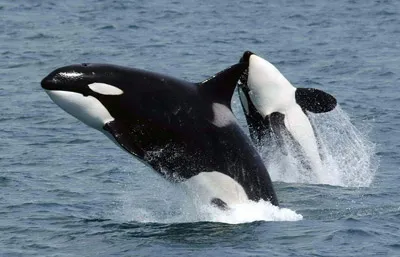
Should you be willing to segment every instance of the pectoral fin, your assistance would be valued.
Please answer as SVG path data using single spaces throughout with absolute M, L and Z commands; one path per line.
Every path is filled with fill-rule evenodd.
M 295 98 L 297 103 L 303 109 L 315 113 L 321 113 L 328 112 L 332 110 L 336 107 L 337 103 L 336 99 L 331 95 L 323 91 L 317 89 L 311 88 L 296 88 Z
M 144 155 L 144 151 L 137 145 L 134 139 L 128 130 L 121 124 L 120 124 L 114 120 L 105 124 L 103 128 L 106 131 L 111 135 L 114 142 L 122 148 L 133 155 L 139 158 L 139 159 L 143 159 Z

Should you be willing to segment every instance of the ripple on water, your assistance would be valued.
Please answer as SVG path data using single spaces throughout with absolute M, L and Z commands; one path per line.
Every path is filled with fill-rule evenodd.
M 25 39 L 29 40 L 33 40 L 50 39 L 54 39 L 57 37 L 48 34 L 42 33 L 35 33 L 37 34 L 30 35 L 25 37 Z
M 339 241 L 343 244 L 350 244 L 352 240 L 356 241 L 360 240 L 360 236 L 362 238 L 366 238 L 374 236 L 372 233 L 363 229 L 340 229 L 342 230 L 337 230 L 333 232 L 326 236 L 324 240 L 327 241 Z M 348 241 L 350 237 L 351 241 Z
M 328 1 L 281 1 L 279 5 L 269 1 L 244 1 L 239 8 L 228 1 L 166 1 L 0 1 L 1 32 L 0 67 L 0 173 L 0 256 L 156 256 L 274 256 L 397 256 L 400 250 L 399 237 L 400 212 L 398 200 L 399 162 L 399 95 L 396 89 L 400 81 L 398 60 L 399 24 L 399 1 L 356 1 L 350 0 Z M 273 172 L 276 189 L 283 209 L 246 205 L 224 214 L 218 211 L 196 208 L 184 192 L 156 176 L 147 176 L 152 171 L 132 161 L 116 148 L 93 139 L 94 134 L 54 105 L 40 88 L 40 80 L 56 67 L 83 62 L 105 62 L 158 71 L 195 81 L 237 62 L 244 50 L 251 50 L 274 61 L 299 85 L 316 87 L 335 95 L 346 113 L 336 112 L 326 115 L 326 122 L 342 128 L 322 126 L 320 138 L 325 136 L 329 162 L 323 172 L 336 186 L 322 185 L 302 178 L 294 168 L 285 173 Z M 368 156 L 375 150 L 365 146 L 364 133 L 368 128 L 356 126 L 360 133 L 347 134 L 343 131 L 351 130 L 346 115 L 359 124 L 372 123 L 373 133 L 371 140 L 378 143 L 377 150 L 383 164 L 374 176 L 374 168 L 368 167 Z M 241 110 L 240 103 L 235 95 L 233 109 Z M 323 120 L 316 117 L 316 125 L 322 125 Z M 242 125 L 246 123 L 244 116 L 238 118 Z
M 4 187 L 8 185 L 9 185 L 9 184 L 11 181 L 11 179 L 7 177 L 3 176 L 0 176 L 0 186 Z

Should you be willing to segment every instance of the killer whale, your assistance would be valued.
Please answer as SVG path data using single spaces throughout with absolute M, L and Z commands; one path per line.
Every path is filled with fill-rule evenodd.
M 288 134 L 296 144 L 295 145 L 305 158 L 307 166 L 313 170 L 317 170 L 321 169 L 322 163 L 315 134 L 312 126 L 308 118 L 307 111 L 315 113 L 329 112 L 335 108 L 337 103 L 335 98 L 326 92 L 317 89 L 309 88 L 296 88 L 282 75 L 276 67 L 266 60 L 247 50 L 241 58 L 240 62 L 247 63 L 248 67 L 240 77 L 238 85 L 238 92 L 241 104 L 244 111 L 251 138 L 255 144 L 267 144 L 273 140 L 282 149 L 282 138 L 284 133 Z
M 261 158 L 252 143 L 239 126 L 230 108 L 231 98 L 239 78 L 248 65 L 244 63 L 238 63 L 200 83 L 193 83 L 162 74 L 138 69 L 106 64 L 79 64 L 62 67 L 53 71 L 41 81 L 42 87 L 57 105 L 70 114 L 89 126 L 102 132 L 123 149 L 150 166 L 162 176 L 170 181 L 187 183 L 191 186 L 199 188 L 205 192 L 205 200 L 224 209 L 231 204 L 245 200 L 268 201 L 278 206 L 278 200 L 268 173 Z

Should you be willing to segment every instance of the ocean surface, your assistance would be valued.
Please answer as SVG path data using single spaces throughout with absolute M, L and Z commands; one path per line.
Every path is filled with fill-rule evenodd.
M 254 1 L 183 1 L 143 0 L 131 1 L 92 0 L 86 1 L 10 1 L 0 0 L 0 256 L 400 256 L 400 188 L 400 0 L 378 1 L 328 0 Z M 250 50 L 274 64 L 295 86 L 319 88 L 337 97 L 339 105 L 333 112 L 310 116 L 324 150 L 324 183 L 308 181 L 294 159 L 272 157 L 268 144 L 259 149 L 272 178 L 282 208 L 277 208 L 265 203 L 249 203 L 227 212 L 196 206 L 181 186 L 169 183 L 119 148 L 99 132 L 87 127 L 54 104 L 40 87 L 40 80 L 54 69 L 66 65 L 85 62 L 110 63 L 156 71 L 192 81 L 200 81 L 237 62 L 245 50 Z M 232 104 L 240 124 L 247 130 L 239 100 L 235 94 Z

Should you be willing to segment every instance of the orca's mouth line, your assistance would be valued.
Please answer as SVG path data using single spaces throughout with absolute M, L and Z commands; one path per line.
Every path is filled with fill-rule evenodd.
M 249 69 L 247 69 L 249 68 L 245 69 L 243 73 L 241 75 L 239 79 L 239 83 L 238 83 L 240 87 L 244 88 L 248 88 L 247 81 L 248 83 L 248 77 Z

